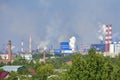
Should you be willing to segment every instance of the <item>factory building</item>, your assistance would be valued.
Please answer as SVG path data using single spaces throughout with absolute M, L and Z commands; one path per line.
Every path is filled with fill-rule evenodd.
M 32 60 L 32 54 L 20 54 L 21 57 L 26 60 Z
M 11 40 L 9 40 L 7 46 L 8 50 L 6 54 L 0 54 L 0 58 L 1 56 L 0 62 L 4 62 L 5 63 L 13 61 L 12 60 L 12 54 L 11 47 L 12 43 L 11 45 Z
M 114 43 L 110 44 L 110 49 L 109 53 L 114 55 L 118 55 L 120 52 L 120 42 L 112 42 Z
M 95 48 L 97 52 L 105 52 L 105 44 L 91 44 L 90 48 Z
M 61 54 L 61 49 L 54 49 L 53 55 L 56 54 Z
M 60 45 L 61 53 L 68 54 L 69 53 L 73 53 L 72 49 L 70 47 L 69 42 L 61 42 Z
M 54 54 L 69 54 L 73 53 L 73 51 L 70 46 L 69 42 L 60 42 L 60 48 L 58 49 L 54 49 Z
M 60 42 L 60 48 L 58 49 L 54 49 L 54 54 L 62 54 L 60 53 L 66 54 L 70 54 L 75 52 L 75 45 L 76 39 L 73 35 L 69 40 L 69 43 L 68 41 L 64 42 Z

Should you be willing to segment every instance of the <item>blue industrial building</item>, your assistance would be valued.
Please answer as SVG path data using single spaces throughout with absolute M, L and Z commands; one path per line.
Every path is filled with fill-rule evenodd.
M 96 48 L 96 51 L 100 52 L 104 52 L 105 50 L 105 44 L 91 44 L 90 48 Z
M 54 49 L 54 54 L 61 54 L 61 50 L 59 49 Z
M 60 42 L 60 49 L 54 49 L 54 54 L 63 54 L 61 53 L 65 54 L 68 54 L 73 53 L 71 48 L 70 47 L 69 42 Z
M 68 54 L 72 53 L 72 49 L 70 47 L 69 42 L 61 42 L 60 45 L 61 53 Z
M 70 49 L 69 42 L 61 42 L 60 45 L 60 49 L 63 50 L 69 50 Z

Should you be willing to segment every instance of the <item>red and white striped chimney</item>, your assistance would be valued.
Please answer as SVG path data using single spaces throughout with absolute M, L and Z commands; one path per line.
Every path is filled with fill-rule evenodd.
M 106 25 L 105 40 L 105 52 L 109 52 L 109 47 L 112 42 L 112 25 Z
M 112 25 L 109 25 L 109 44 L 113 43 L 112 42 Z

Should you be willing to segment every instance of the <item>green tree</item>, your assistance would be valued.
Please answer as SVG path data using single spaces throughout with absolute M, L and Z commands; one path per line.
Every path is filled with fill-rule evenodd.
M 103 54 L 97 53 L 96 53 L 95 49 L 91 49 L 88 53 L 88 55 L 82 56 L 78 54 L 75 54 L 75 55 L 72 61 L 73 63 L 69 70 L 67 72 L 67 80 L 120 80 L 120 70 L 119 66 L 112 63 L 112 59 L 111 58 L 107 58 L 102 55 Z
M 0 63 L 0 67 L 4 66 L 6 64 L 2 62 Z
M 18 72 L 17 70 L 18 74 L 20 74 L 25 75 L 29 73 L 28 70 L 29 69 L 25 66 L 21 66 L 23 67 L 18 68 Z
M 10 72 L 10 77 L 9 77 L 6 79 L 4 80 L 18 80 L 18 79 L 20 75 L 16 72 L 12 72 L 14 71 Z
M 47 77 L 53 74 L 54 73 L 54 69 L 53 65 L 47 64 L 46 65 L 38 67 L 37 70 L 37 78 L 38 76 L 40 80 L 47 80 Z M 36 75 L 35 74 L 35 76 L 36 76 Z
M 74 54 L 74 59 L 72 61 L 73 64 L 72 65 L 68 71 L 68 77 L 67 75 L 68 79 L 66 80 L 80 80 L 81 78 L 85 78 L 85 74 L 87 74 L 87 72 L 85 70 L 87 66 L 86 67 L 87 64 L 85 60 L 86 59 L 82 59 L 84 58 L 78 54 L 76 54 L 75 56 Z M 83 75 L 83 73 L 84 73 L 84 74 Z

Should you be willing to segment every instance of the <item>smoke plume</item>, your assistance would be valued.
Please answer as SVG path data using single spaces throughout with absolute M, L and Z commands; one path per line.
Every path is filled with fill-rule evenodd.
M 105 30 L 106 26 L 105 28 L 106 25 L 102 24 L 103 25 L 99 25 L 99 29 L 100 28 L 98 32 L 98 36 L 99 34 L 98 38 L 101 42 L 102 41 L 105 39 Z
M 75 44 L 76 40 L 75 36 L 73 36 L 69 39 L 69 44 L 71 49 L 73 50 L 71 51 L 75 51 Z

